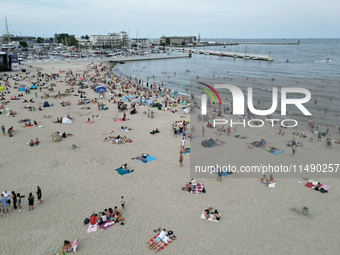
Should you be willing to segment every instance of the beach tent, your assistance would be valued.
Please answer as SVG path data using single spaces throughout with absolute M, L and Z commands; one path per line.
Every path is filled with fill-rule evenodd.
M 80 82 L 76 85 L 80 86 L 84 86 L 85 84 L 81 82 Z
M 103 86 L 97 86 L 96 88 L 96 92 L 100 92 L 98 93 L 103 92 L 107 92 L 106 88 Z
M 37 86 L 33 85 L 29 88 L 31 89 L 34 90 L 32 89 L 37 89 Z
M 20 91 L 25 91 L 25 87 L 21 87 L 17 90 Z
M 4 89 L 1 85 L 0 87 L 0 91 L 4 91 Z
M 46 101 L 45 100 L 43 107 L 50 107 L 50 104 Z
M 209 139 L 202 141 L 202 143 L 201 143 L 203 147 L 209 147 L 207 148 L 213 147 L 218 145 L 213 139 L 209 138 Z
M 64 124 L 71 124 L 72 122 L 72 120 L 66 117 L 63 117 L 62 122 Z
M 184 114 L 189 114 L 189 112 L 188 108 L 184 108 L 181 113 Z

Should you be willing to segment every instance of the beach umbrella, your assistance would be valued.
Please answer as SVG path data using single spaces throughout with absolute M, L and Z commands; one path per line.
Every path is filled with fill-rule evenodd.
M 25 87 L 21 87 L 17 90 L 20 91 L 25 91 Z
M 50 137 L 50 140 L 54 141 L 52 142 L 57 142 L 61 141 L 61 136 L 57 133 L 52 133 Z
M 37 86 L 33 85 L 29 88 L 31 89 L 34 90 L 32 89 L 37 89 Z
M 96 88 L 96 92 L 100 92 L 99 93 L 103 92 L 107 92 L 106 88 L 102 86 L 97 86 Z
M 11 101 L 14 97 L 14 96 L 13 94 L 10 98 Z
M 4 89 L 1 85 L 0 87 L 0 91 L 4 91 Z

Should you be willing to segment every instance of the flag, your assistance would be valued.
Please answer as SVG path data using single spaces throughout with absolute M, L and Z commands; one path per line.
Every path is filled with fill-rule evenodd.
M 271 53 L 271 51 L 269 51 L 269 56 Z

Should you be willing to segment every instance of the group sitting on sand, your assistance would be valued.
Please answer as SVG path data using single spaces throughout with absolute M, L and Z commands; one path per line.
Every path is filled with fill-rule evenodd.
M 119 211 L 117 210 L 117 206 L 115 206 L 114 209 L 110 208 L 108 209 L 104 209 L 104 212 L 101 212 L 98 216 L 98 214 L 93 213 L 90 218 L 90 224 L 93 225 L 97 223 L 99 224 L 97 225 L 102 225 L 108 221 L 108 220 L 113 221 L 116 223 L 121 222 L 121 225 L 124 225 L 124 218 L 120 217 L 122 216 L 122 212 L 121 210 Z
M 36 146 L 39 145 L 40 142 L 39 141 L 37 137 L 35 141 L 31 140 L 28 144 L 31 148 L 32 147 L 36 145 Z
M 261 179 L 261 183 L 266 184 L 267 185 L 275 183 L 274 182 L 274 180 L 272 175 L 271 174 L 269 179 L 268 180 L 264 174 L 263 177 Z

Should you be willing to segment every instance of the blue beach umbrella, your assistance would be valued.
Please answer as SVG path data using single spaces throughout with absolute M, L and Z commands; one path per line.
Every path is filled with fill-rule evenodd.
M 20 91 L 25 91 L 25 87 L 21 87 L 17 90 Z
M 97 86 L 96 88 L 96 92 L 100 92 L 99 93 L 103 92 L 107 92 L 106 88 L 102 86 Z
M 31 89 L 37 89 L 37 86 L 32 85 L 30 88 Z

